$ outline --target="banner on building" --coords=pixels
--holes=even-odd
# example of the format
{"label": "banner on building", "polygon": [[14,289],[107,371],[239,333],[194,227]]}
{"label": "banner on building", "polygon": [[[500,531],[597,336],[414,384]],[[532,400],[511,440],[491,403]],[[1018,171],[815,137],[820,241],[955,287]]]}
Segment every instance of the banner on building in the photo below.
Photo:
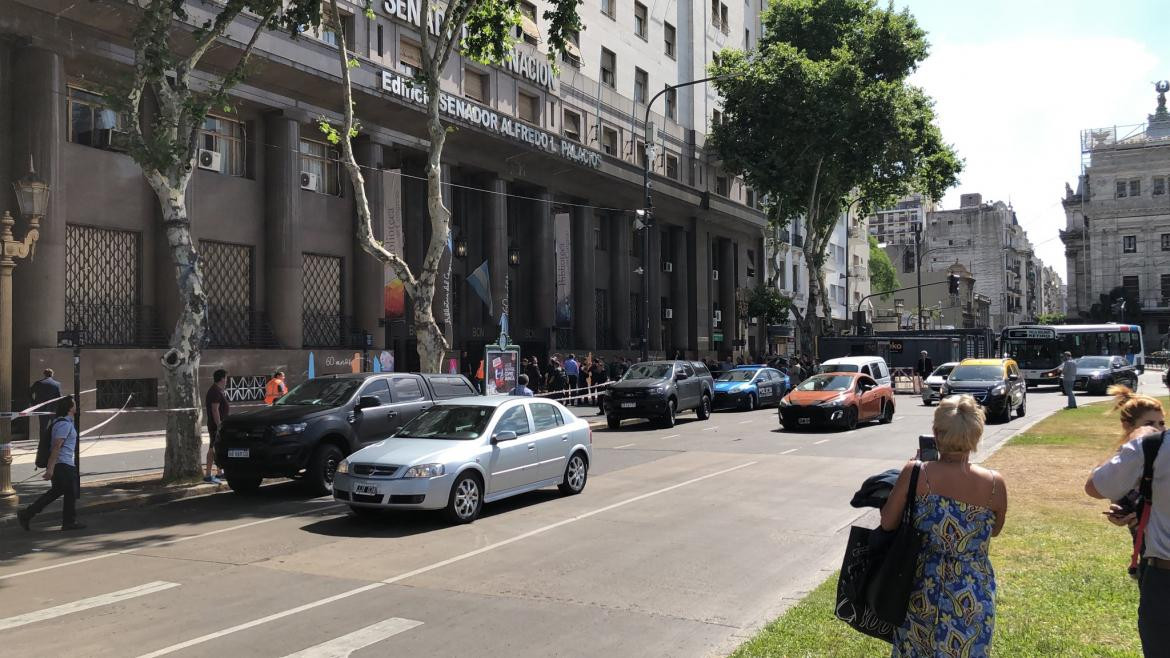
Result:
{"label": "banner on building", "polygon": [[[400,257],[405,258],[403,229],[401,169],[393,169],[382,171],[383,195],[383,243],[386,249]],[[387,266],[384,269],[384,315],[387,319],[400,320],[405,318],[405,291],[403,283],[397,276],[391,267]]]}
{"label": "banner on building", "polygon": [[553,217],[556,264],[556,283],[555,287],[556,301],[556,327],[572,327],[572,316],[571,297],[572,275],[571,230],[570,217],[569,213],[558,213]]}

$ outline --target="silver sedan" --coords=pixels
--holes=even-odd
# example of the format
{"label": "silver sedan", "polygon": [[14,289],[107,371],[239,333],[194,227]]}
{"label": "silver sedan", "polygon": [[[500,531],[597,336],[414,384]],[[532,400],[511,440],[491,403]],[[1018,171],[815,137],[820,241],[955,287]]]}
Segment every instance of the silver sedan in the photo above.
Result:
{"label": "silver sedan", "polygon": [[483,504],[556,484],[565,495],[579,494],[585,486],[591,458],[592,433],[587,422],[578,418],[558,402],[536,398],[499,396],[454,399],[431,407],[387,439],[353,453],[338,466],[333,486],[335,499],[348,503],[355,514],[365,515],[379,509],[444,509],[451,522],[470,523],[479,516]]}

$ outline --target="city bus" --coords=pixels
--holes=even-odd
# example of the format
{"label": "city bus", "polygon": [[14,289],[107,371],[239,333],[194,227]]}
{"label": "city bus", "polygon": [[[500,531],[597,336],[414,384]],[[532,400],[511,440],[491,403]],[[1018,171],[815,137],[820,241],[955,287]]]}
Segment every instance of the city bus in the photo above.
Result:
{"label": "city bus", "polygon": [[1001,344],[1001,355],[1015,359],[1024,375],[1028,385],[1060,384],[1061,354],[1067,350],[1074,357],[1103,355],[1124,357],[1137,368],[1139,373],[1144,371],[1144,341],[1140,325],[1110,323],[1106,324],[1064,325],[1027,325],[1007,327],[1003,330]]}

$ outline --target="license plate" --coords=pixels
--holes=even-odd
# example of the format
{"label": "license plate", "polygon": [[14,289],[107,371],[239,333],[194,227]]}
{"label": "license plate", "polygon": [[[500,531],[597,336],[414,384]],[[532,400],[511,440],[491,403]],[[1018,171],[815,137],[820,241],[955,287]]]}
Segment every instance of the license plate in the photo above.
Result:
{"label": "license plate", "polygon": [[250,458],[250,449],[229,449],[227,456],[230,458]]}
{"label": "license plate", "polygon": [[377,486],[373,485],[357,484],[354,487],[354,494],[373,495],[379,495],[380,493]]}
{"label": "license plate", "polygon": [[799,418],[798,420],[798,424],[805,425],[811,424],[811,419],[809,418]]}
{"label": "license plate", "polygon": [[634,402],[622,402],[621,405],[622,408],[634,408],[636,407],[636,403]]}

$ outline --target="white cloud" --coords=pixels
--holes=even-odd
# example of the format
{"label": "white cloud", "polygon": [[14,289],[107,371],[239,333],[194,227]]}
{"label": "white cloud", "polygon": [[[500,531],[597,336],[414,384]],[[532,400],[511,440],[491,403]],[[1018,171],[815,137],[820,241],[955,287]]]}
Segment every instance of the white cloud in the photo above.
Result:
{"label": "white cloud", "polygon": [[1140,42],[1124,38],[1063,36],[1014,37],[977,43],[934,42],[931,55],[912,79],[935,99],[938,118],[945,139],[953,144],[966,164],[959,185],[944,198],[944,207],[957,207],[959,193],[981,192],[985,200],[1010,200],[1040,257],[1064,275],[1064,249],[1057,232],[1066,223],[1060,202],[1066,181],[1075,188],[1080,169],[1080,130],[1142,123],[1157,105],[1151,82],[1159,78],[1159,57]]}

